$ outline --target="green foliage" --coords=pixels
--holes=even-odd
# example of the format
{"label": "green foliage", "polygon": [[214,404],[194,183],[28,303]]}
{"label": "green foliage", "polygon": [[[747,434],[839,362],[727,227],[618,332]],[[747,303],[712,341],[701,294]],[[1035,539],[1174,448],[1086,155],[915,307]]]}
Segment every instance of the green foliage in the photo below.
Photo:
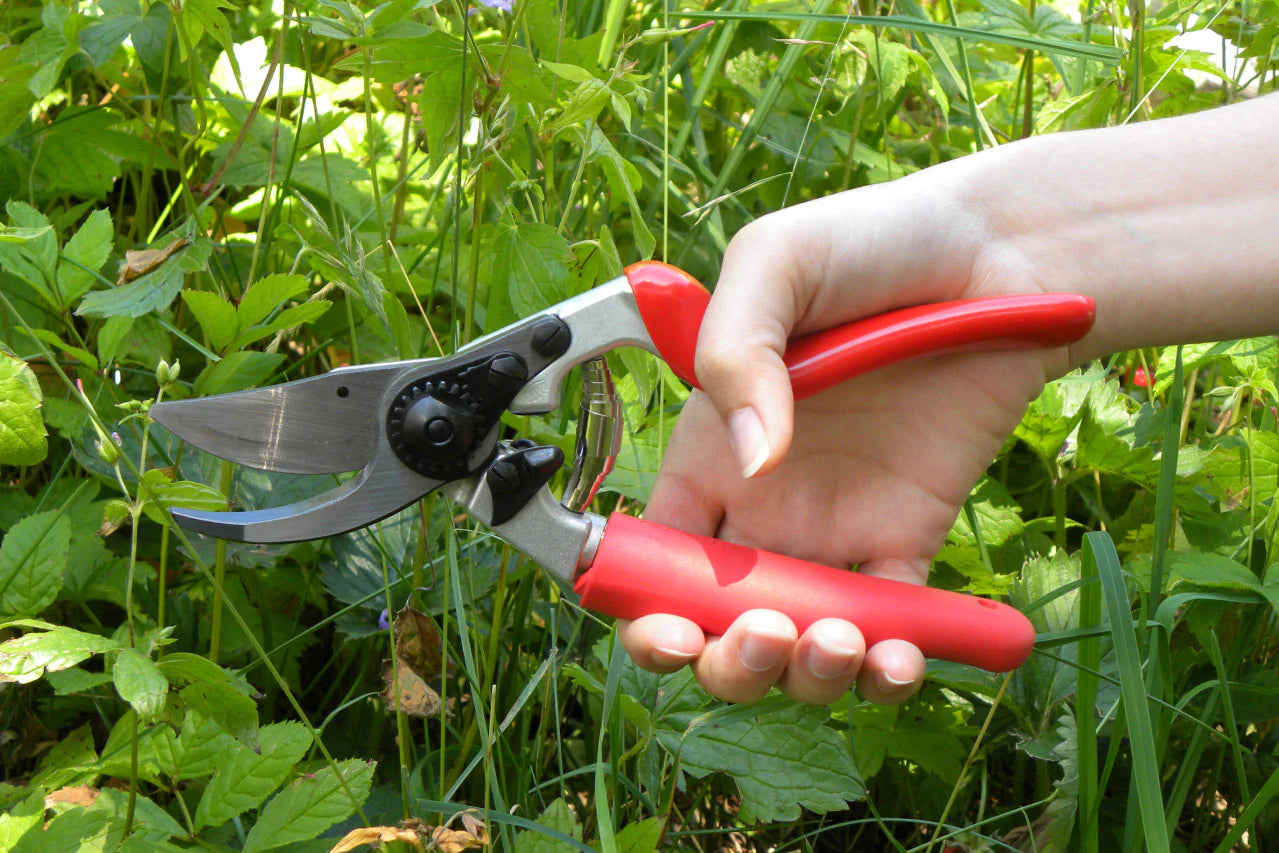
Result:
{"label": "green foliage", "polygon": [[[1279,436],[1274,338],[1183,348],[1126,353],[1048,385],[972,495],[934,564],[934,584],[1010,598],[1037,626],[1040,653],[1007,680],[967,667],[933,663],[927,688],[901,708],[872,707],[851,695],[829,710],[795,706],[775,695],[744,709],[713,701],[686,672],[659,677],[634,668],[566,592],[439,498],[329,542],[258,546],[216,544],[173,526],[168,509],[279,506],[333,488],[335,479],[234,470],[177,441],[147,417],[154,401],[241,390],[360,363],[436,355],[618,275],[625,264],[657,255],[713,283],[730,236],[775,208],[900,176],[1022,136],[1177,115],[1274,89],[1279,4],[1108,4],[999,0],[859,5],[849,17],[834,3],[683,4],[517,0],[513,4],[293,2],[17,0],[0,18],[0,621],[0,849],[326,849],[352,825],[439,824],[469,809],[487,819],[496,850],[1035,849],[1262,849],[1279,834],[1275,618],[1279,618]],[[627,430],[598,508],[637,511],[646,499],[686,388],[645,354],[624,350],[611,359]],[[440,714],[411,720],[381,700],[390,617],[410,603],[441,628]],[[507,420],[510,430],[571,450],[577,401],[571,389],[560,412]],[[1212,53],[1182,47],[1193,36],[1217,38]]]}

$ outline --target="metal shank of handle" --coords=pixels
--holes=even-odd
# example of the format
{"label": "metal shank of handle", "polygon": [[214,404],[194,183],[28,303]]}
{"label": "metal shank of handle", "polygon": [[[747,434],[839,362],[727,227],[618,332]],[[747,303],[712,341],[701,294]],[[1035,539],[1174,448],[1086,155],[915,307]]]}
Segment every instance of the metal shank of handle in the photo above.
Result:
{"label": "metal shank of handle", "polygon": [[[784,356],[796,399],[802,399],[873,369],[914,357],[977,350],[1025,349],[1062,346],[1075,342],[1088,332],[1095,320],[1095,302],[1087,296],[1068,293],[1040,293],[943,302],[901,309],[862,319],[792,340]],[[658,352],[680,378],[698,387],[694,365],[697,338],[710,295],[693,277],[671,265],[651,261],[631,265],[625,272],[646,327]]]}
{"label": "metal shank of handle", "polygon": [[689,618],[711,633],[721,635],[740,614],[755,607],[780,611],[792,619],[801,633],[819,618],[836,617],[850,621],[862,631],[868,647],[886,639],[903,639],[916,645],[928,657],[969,664],[997,672],[1014,670],[1028,658],[1034,643],[1034,629],[1024,615],[1006,604],[938,589],[867,576],[691,534],[616,513],[609,518],[592,565],[576,581],[575,588],[587,608],[619,618],[631,619],[653,613],[669,613]]}

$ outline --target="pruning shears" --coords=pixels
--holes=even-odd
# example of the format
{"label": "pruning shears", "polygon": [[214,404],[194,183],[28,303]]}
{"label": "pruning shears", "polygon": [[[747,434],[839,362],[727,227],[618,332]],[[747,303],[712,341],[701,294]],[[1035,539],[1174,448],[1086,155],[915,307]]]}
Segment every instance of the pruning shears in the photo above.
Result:
{"label": "pruning shears", "polygon": [[[1030,655],[1034,631],[1023,614],[1003,602],[877,578],[690,534],[615,512],[607,518],[584,511],[612,467],[621,439],[620,407],[603,354],[622,345],[644,348],[664,359],[681,379],[695,386],[694,351],[709,293],[686,272],[656,261],[626,267],[624,275],[473,342],[451,356],[353,366],[271,387],[154,405],[150,414],[178,437],[218,457],[268,471],[317,474],[361,471],[353,480],[311,499],[275,508],[221,512],[173,509],[173,516],[182,526],[223,539],[272,544],[328,537],[372,524],[438,489],[581,596],[583,607],[622,619],[663,612],[686,616],[711,633],[723,633],[740,613],[758,606],[782,611],[802,630],[820,618],[841,617],[859,626],[869,645],[893,637],[913,642],[927,655],[1000,672],[1016,668]],[[945,352],[1062,346],[1082,338],[1095,319],[1094,301],[1076,294],[1035,294],[936,303],[891,312],[793,340],[785,353],[796,400],[895,361]],[[580,365],[584,386],[572,474],[561,500],[547,486],[566,459],[560,448],[503,438],[502,414],[543,414],[558,408],[569,372]]]}

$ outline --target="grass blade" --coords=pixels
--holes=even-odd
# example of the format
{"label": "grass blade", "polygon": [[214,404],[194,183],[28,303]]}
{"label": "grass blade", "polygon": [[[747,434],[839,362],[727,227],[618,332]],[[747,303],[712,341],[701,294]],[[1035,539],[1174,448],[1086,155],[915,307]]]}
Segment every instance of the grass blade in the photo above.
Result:
{"label": "grass blade", "polygon": [[899,29],[911,32],[1000,44],[1050,54],[1094,60],[1113,65],[1122,58],[1122,50],[1111,47],[1052,39],[1042,39],[939,23],[927,19],[896,15],[872,16],[811,13],[759,12],[731,12],[727,11],[699,12],[680,12],[681,17],[696,20],[732,21],[741,20],[773,22],[792,21],[818,23],[852,24]]}
{"label": "grass blade", "polygon": [[1120,675],[1121,689],[1131,748],[1133,778],[1147,849],[1154,851],[1169,850],[1169,845],[1160,790],[1158,763],[1134,625],[1118,556],[1109,535],[1103,532],[1092,532],[1084,537],[1083,560],[1100,578]]}

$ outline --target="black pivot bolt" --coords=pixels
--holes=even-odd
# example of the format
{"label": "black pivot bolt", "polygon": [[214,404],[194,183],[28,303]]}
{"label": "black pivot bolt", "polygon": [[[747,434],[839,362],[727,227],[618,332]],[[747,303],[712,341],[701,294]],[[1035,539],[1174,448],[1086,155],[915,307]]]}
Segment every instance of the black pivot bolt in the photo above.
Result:
{"label": "black pivot bolt", "polygon": [[506,394],[516,391],[522,386],[527,377],[527,368],[523,360],[517,355],[509,353],[504,353],[495,357],[488,363],[485,375],[485,379],[490,388],[499,393]]}
{"label": "black pivot bolt", "polygon": [[571,342],[571,334],[567,325],[557,317],[546,316],[539,320],[534,329],[531,343],[534,350],[540,355],[547,358],[556,358],[564,354],[568,349]]}
{"label": "black pivot bolt", "polygon": [[412,405],[404,416],[403,435],[408,444],[432,458],[441,459],[464,454],[470,450],[474,437],[474,418],[470,412],[449,402],[429,395],[418,400]]}
{"label": "black pivot bolt", "polygon": [[521,467],[509,458],[497,461],[486,471],[486,480],[490,488],[495,495],[508,495],[514,493],[520,488],[523,479]]}

